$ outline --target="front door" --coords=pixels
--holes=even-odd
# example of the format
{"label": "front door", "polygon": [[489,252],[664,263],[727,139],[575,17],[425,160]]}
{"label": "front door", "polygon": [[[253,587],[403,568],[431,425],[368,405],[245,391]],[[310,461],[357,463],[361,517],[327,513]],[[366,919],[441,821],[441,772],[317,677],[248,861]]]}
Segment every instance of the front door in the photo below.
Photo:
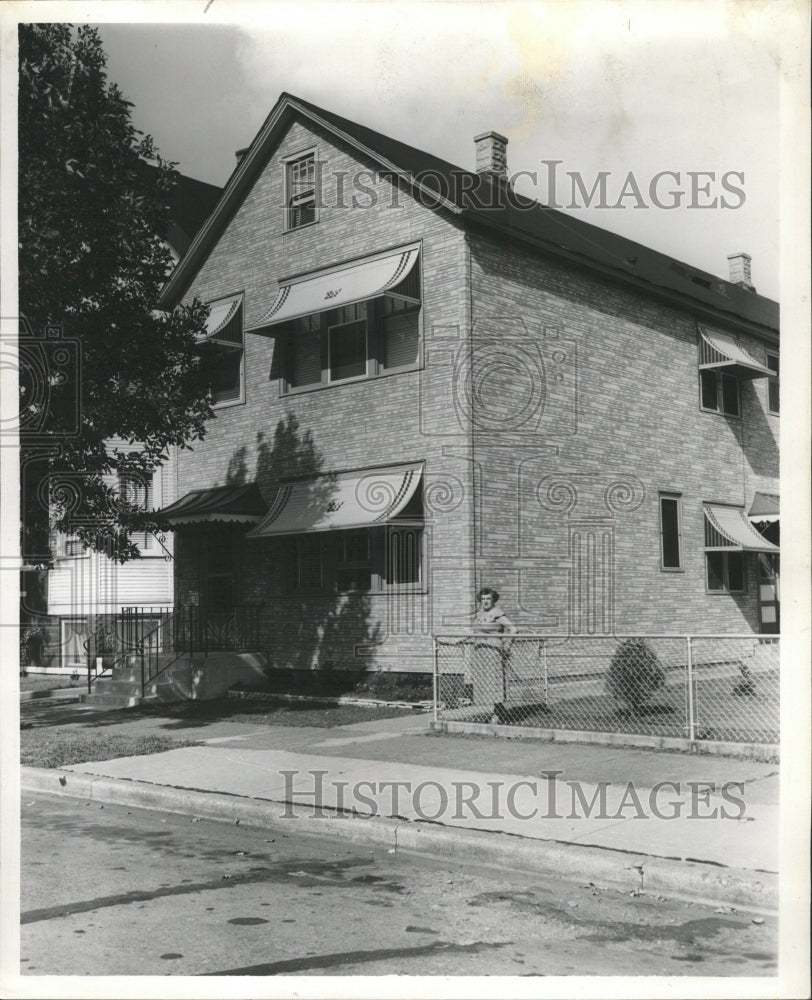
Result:
{"label": "front door", "polygon": [[771,553],[758,553],[758,577],[759,611],[761,632],[769,634],[778,633],[780,629],[779,556]]}

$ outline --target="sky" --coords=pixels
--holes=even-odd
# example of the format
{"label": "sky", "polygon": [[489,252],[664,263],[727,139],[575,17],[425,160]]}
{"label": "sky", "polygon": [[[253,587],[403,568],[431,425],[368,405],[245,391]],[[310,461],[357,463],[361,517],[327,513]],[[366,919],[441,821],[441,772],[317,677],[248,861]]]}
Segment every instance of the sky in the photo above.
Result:
{"label": "sky", "polygon": [[[98,23],[108,59],[108,73],[132,102],[134,123],[154,138],[162,154],[190,176],[222,186],[235,166],[234,151],[248,145],[283,90],[472,170],[474,163],[473,135],[493,128],[508,137],[508,170],[536,173],[519,181],[518,190],[550,203],[550,161],[558,161],[556,197],[565,210],[724,278],[728,276],[727,254],[750,253],[754,285],[761,294],[779,298],[779,171],[781,47],[792,33],[792,4],[687,0],[629,3],[600,0],[524,4],[494,3],[241,3],[213,0],[199,3],[106,4],[105,12],[128,23]],[[602,170],[606,175],[605,207],[590,206],[568,175],[578,174],[588,193]]]}

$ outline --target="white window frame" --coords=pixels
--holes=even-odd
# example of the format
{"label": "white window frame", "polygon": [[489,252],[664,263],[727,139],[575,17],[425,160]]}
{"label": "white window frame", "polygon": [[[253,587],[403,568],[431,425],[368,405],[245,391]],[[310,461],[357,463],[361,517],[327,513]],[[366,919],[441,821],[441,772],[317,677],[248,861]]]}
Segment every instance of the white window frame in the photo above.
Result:
{"label": "white window frame", "polygon": [[[319,219],[319,176],[317,151],[315,146],[281,158],[284,175],[283,179],[284,189],[284,216],[283,233],[291,233],[306,229],[318,223]],[[313,185],[312,192],[313,220],[297,225],[292,225],[292,218],[293,210],[301,206],[292,204],[295,197],[293,173],[296,166],[309,159],[313,159]],[[308,203],[303,200],[301,204]]]}

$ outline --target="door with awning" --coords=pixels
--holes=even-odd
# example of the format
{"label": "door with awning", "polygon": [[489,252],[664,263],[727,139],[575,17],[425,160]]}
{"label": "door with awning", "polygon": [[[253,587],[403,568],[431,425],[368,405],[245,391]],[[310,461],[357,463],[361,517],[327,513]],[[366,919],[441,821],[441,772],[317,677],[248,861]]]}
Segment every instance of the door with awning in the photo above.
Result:
{"label": "door with awning", "polygon": [[758,530],[742,508],[711,504],[704,506],[705,528],[705,553],[708,592],[744,593],[747,589],[747,570],[745,560],[747,553],[754,553],[757,560],[757,578],[760,627],[763,632],[778,631],[778,562],[779,548]]}

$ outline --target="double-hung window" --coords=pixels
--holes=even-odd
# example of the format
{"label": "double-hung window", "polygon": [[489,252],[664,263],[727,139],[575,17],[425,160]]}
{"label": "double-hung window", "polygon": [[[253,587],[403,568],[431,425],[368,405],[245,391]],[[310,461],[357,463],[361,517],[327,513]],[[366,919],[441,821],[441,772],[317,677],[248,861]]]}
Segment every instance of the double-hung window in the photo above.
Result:
{"label": "double-hung window", "polygon": [[286,228],[289,230],[301,228],[317,221],[316,208],[316,164],[314,151],[286,162]]}
{"label": "double-hung window", "polygon": [[201,340],[199,347],[201,352],[211,405],[215,408],[241,402],[243,398],[244,364],[243,299],[241,294],[211,302],[205,339]]}
{"label": "double-hung window", "polygon": [[280,328],[280,392],[284,394],[418,369],[421,362],[421,306],[419,276],[415,267],[402,294],[387,292],[376,297],[311,314],[290,321]]}
{"label": "double-hung window", "polygon": [[366,377],[369,358],[366,303],[359,303],[329,312],[327,318],[328,379],[331,383]]}
{"label": "double-hung window", "polygon": [[727,592],[733,593],[745,591],[745,572],[744,553],[740,551],[712,551],[705,553],[706,559],[707,588],[709,592],[723,593]]}
{"label": "double-hung window", "polygon": [[[148,473],[138,474],[120,474],[119,479],[119,495],[125,503],[146,511],[154,509],[155,505],[155,483],[156,471]],[[155,551],[158,547],[157,539],[151,531],[137,531],[130,533],[130,539],[139,549],[144,554],[149,554]]]}
{"label": "double-hung window", "polygon": [[732,416],[740,416],[740,393],[739,380],[735,375],[709,370],[702,370],[700,374],[701,388],[701,408]]}

